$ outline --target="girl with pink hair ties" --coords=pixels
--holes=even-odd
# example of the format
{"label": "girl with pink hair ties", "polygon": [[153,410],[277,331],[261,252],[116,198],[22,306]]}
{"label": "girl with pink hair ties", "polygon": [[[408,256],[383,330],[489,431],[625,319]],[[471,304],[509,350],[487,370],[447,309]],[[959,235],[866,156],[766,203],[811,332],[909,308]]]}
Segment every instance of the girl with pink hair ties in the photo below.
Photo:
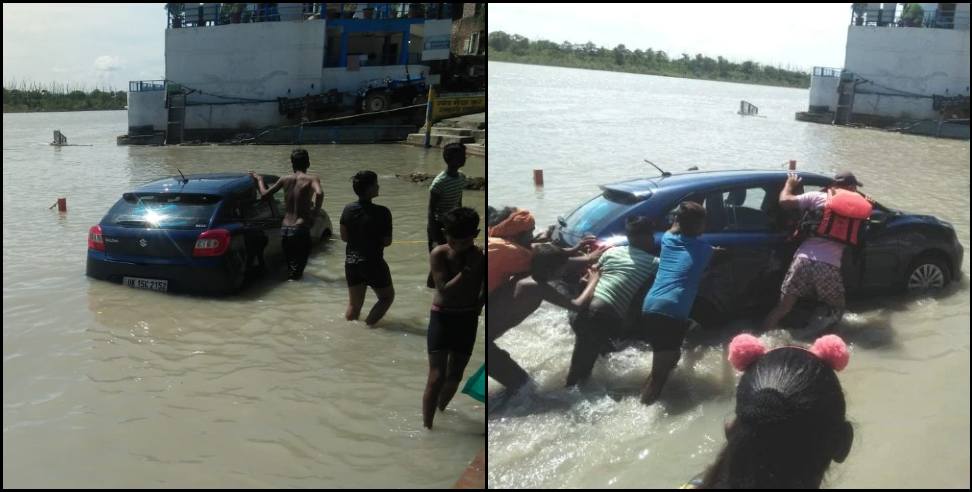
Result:
{"label": "girl with pink hair ties", "polygon": [[736,369],[743,372],[736,393],[736,419],[726,427],[727,444],[706,472],[681,488],[818,488],[831,461],[841,463],[848,457],[853,439],[853,429],[845,415],[845,399],[835,371],[841,371],[849,362],[849,351],[843,340],[834,334],[819,338],[810,349],[788,346],[767,351],[759,339],[749,334],[735,336],[730,345],[728,359]]}

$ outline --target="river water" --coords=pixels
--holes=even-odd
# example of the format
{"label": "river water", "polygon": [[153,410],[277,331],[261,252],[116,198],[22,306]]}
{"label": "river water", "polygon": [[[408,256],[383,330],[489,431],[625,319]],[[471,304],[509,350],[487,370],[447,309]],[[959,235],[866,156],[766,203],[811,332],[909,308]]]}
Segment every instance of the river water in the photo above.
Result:
{"label": "river water", "polygon": [[[807,108],[808,90],[489,62],[488,116],[492,132],[489,153],[489,205],[513,205],[533,210],[540,225],[548,225],[597,193],[596,184],[658,174],[641,160],[646,158],[672,172],[698,166],[702,169],[780,169],[785,160],[796,159],[801,169],[830,173],[844,166],[854,171],[875,199],[902,210],[931,214],[953,223],[965,248],[964,279],[936,297],[888,298],[853,304],[838,331],[853,348],[850,365],[839,375],[848,403],[847,415],[855,426],[855,442],[846,463],[832,466],[824,485],[832,487],[969,487],[969,371],[969,142],[797,122],[793,114]],[[671,377],[659,403],[647,408],[638,403],[637,388],[649,373],[651,356],[630,348],[597,363],[590,386],[579,392],[562,390],[574,338],[563,311],[547,305],[498,341],[540,383],[540,397],[515,399],[488,417],[489,487],[677,487],[708,466],[725,442],[723,425],[733,417],[735,378],[721,347],[703,344],[688,351]],[[756,104],[762,117],[737,116],[740,99]],[[771,346],[789,341],[785,332],[773,332],[763,338]],[[532,169],[544,169],[545,187],[537,190],[532,183]],[[741,329],[755,321],[742,320],[733,325]],[[490,380],[491,393],[501,386]]]}
{"label": "river water", "polygon": [[[428,367],[425,336],[432,293],[424,287],[428,265],[425,227],[428,187],[394,178],[396,173],[441,171],[441,151],[395,144],[308,146],[312,170],[323,178],[325,205],[336,227],[343,206],[354,199],[349,178],[359,169],[372,169],[380,175],[381,196],[375,201],[392,209],[395,244],[385,249],[398,297],[385,319],[375,330],[342,319],[348,296],[343,271],[344,245],[337,239],[313,254],[302,282],[260,280],[235,297],[213,299],[140,291],[85,277],[86,234],[125,190],[160,177],[183,173],[254,170],[282,175],[290,172],[290,146],[116,147],[115,136],[126,131],[125,111],[3,115],[3,487],[196,487],[449,487],[484,444],[485,406],[459,393],[445,414],[438,415],[434,432],[422,428],[421,403]],[[56,148],[46,145],[57,128],[73,143],[93,146]],[[463,202],[484,213],[485,193],[466,190]],[[470,156],[465,170],[469,176],[484,176],[485,160]],[[467,376],[485,361],[480,340],[468,365]],[[67,214],[47,209],[59,197],[67,197]],[[369,292],[362,318],[375,299]]]}

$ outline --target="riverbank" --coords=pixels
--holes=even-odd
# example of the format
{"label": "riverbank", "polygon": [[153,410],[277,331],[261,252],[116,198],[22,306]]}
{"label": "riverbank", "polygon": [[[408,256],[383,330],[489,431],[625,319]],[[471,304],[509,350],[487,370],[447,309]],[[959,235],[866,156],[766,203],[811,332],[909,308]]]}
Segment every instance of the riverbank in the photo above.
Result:
{"label": "riverbank", "polygon": [[685,53],[679,58],[670,58],[666,52],[649,49],[631,51],[621,44],[612,49],[594,45],[590,42],[583,44],[574,44],[565,41],[559,44],[544,40],[530,40],[522,36],[497,31],[489,34],[488,61],[598,70],[660,76],[784,87],[809,88],[810,74],[799,71],[764,65],[749,60],[739,63],[732,62],[721,56],[713,58],[697,53],[692,57]]}
{"label": "riverbank", "polygon": [[35,90],[24,90],[3,88],[3,113],[59,112],[121,110],[127,108],[127,93],[122,91],[105,91],[95,90],[90,92],[76,91],[57,93],[45,89]]}

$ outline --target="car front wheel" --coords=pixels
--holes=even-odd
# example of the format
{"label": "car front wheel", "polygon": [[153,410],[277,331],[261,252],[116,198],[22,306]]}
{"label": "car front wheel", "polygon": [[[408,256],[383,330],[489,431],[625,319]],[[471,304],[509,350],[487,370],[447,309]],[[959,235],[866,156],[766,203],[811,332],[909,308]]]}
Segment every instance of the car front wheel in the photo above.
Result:
{"label": "car front wheel", "polygon": [[942,288],[949,282],[949,270],[945,262],[938,258],[929,256],[925,256],[913,262],[906,275],[905,280],[905,286],[907,291],[912,292],[918,292]]}

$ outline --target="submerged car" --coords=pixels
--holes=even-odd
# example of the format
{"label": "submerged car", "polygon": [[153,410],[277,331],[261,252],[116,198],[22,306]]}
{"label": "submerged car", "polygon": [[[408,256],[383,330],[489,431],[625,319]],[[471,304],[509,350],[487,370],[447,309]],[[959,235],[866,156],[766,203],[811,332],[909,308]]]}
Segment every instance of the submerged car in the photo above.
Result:
{"label": "submerged car", "polygon": [[[247,174],[205,174],[166,178],[149,183],[123,194],[100,222],[89,229],[86,272],[89,277],[122,283],[134,288],[207,294],[228,294],[240,289],[247,274],[260,267],[264,259],[270,261],[282,255],[280,233],[284,210],[278,196],[259,199],[256,182]],[[315,243],[332,235],[332,225],[324,210],[311,228],[311,236]],[[268,187],[278,180],[277,176],[264,175],[264,181]]]}
{"label": "submerged car", "polygon": [[[728,261],[713,262],[704,277],[693,310],[693,318],[703,322],[766,310],[777,301],[781,283],[799,242],[791,237],[801,212],[779,208],[778,196],[787,178],[787,171],[716,171],[669,174],[654,178],[638,179],[601,186],[603,192],[579,207],[553,227],[551,239],[564,246],[574,246],[588,233],[608,242],[621,242],[625,233],[625,221],[628,216],[648,216],[656,225],[655,244],[659,245],[663,233],[671,224],[671,214],[680,202],[690,200],[703,204],[707,213],[704,241],[728,249]],[[952,224],[931,216],[906,213],[875,202],[862,247],[846,249],[843,259],[842,271],[848,296],[853,297],[863,293],[941,288],[961,275],[963,250]],[[831,177],[800,171],[803,191],[817,191],[832,183]]]}

